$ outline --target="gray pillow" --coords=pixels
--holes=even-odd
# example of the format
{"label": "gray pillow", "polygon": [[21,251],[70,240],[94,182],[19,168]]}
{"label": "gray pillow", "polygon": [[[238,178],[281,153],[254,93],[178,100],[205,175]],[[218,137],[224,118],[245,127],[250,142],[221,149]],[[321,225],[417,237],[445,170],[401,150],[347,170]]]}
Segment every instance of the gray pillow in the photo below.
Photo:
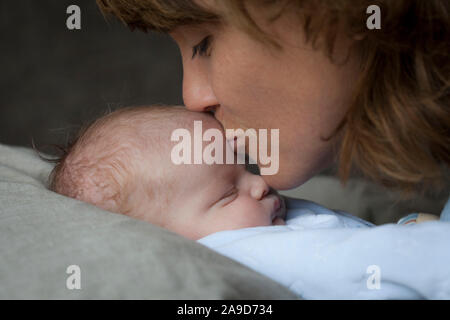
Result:
{"label": "gray pillow", "polygon": [[[288,289],[238,263],[216,253],[205,247],[156,226],[121,215],[107,212],[85,203],[59,195],[48,190],[45,185],[52,166],[38,158],[31,149],[0,145],[0,299],[296,299],[295,295]],[[67,269],[71,264],[79,267],[81,289],[68,289],[66,282],[74,276],[73,271]]]}

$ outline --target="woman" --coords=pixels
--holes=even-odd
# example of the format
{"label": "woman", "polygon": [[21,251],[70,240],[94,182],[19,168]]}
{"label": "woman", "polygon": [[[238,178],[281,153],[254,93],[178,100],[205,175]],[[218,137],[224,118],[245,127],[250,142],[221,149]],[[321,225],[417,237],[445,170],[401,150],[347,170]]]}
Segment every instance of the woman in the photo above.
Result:
{"label": "woman", "polygon": [[376,3],[381,9],[381,29],[368,30],[366,22],[370,15],[365,11],[375,1],[321,0],[231,0],[225,1],[189,0],[96,0],[105,14],[114,14],[133,29],[155,30],[169,33],[181,49],[184,70],[183,95],[186,107],[195,111],[212,112],[225,128],[280,129],[279,169],[278,174],[263,176],[267,183],[275,189],[288,189],[301,185],[319,171],[338,161],[340,177],[345,182],[354,168],[376,182],[408,193],[430,191],[448,186],[446,171],[450,162],[450,94],[450,2],[445,0],[415,1],[410,0],[380,1]]}

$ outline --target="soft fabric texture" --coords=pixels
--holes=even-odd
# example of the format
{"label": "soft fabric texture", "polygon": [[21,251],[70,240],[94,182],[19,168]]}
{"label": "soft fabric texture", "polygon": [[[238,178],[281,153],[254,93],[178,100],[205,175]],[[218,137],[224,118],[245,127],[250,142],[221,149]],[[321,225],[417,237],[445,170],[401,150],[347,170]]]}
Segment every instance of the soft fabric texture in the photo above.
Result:
{"label": "soft fabric texture", "polygon": [[441,218],[440,216],[441,221],[443,221],[450,222],[450,196],[441,214]]}
{"label": "soft fabric texture", "polygon": [[297,188],[279,193],[289,197],[301,199],[306,199],[320,204],[325,207],[335,210],[347,212],[378,225],[389,223],[395,223],[401,218],[413,212],[419,212],[439,215],[448,198],[449,189],[444,189],[440,192],[430,192],[423,195],[415,195],[410,198],[405,198],[401,193],[378,186],[371,182],[357,177],[352,177],[344,186],[337,178],[323,174],[316,176]]}
{"label": "soft fabric texture", "polygon": [[[296,299],[292,292],[273,281],[211,250],[156,226],[121,215],[107,212],[85,203],[56,194],[46,189],[45,184],[52,165],[38,158],[35,152],[29,149],[0,145],[0,299]],[[70,274],[66,273],[69,265],[78,265],[81,271],[81,289],[68,290],[65,284]]]}
{"label": "soft fabric texture", "polygon": [[[440,221],[432,221],[409,225],[388,224],[376,227],[370,223],[345,213],[330,210],[309,201],[289,199],[288,205],[287,225],[250,228],[215,233],[199,240],[204,245],[240,262],[288,287],[304,298],[313,299],[450,299],[450,222],[445,222],[450,204],[444,210]],[[378,288],[376,276],[380,280]]]}

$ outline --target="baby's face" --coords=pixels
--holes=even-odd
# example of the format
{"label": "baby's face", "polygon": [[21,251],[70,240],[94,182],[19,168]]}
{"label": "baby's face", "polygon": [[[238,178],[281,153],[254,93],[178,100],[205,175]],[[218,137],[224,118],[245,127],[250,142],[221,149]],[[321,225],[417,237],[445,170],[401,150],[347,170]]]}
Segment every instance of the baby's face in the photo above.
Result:
{"label": "baby's face", "polygon": [[[223,135],[216,135],[215,139],[222,139],[223,163],[233,155],[232,147],[227,143],[223,129],[215,118],[206,113],[190,112],[178,107],[172,110],[135,107],[113,113],[88,129],[81,141],[65,160],[64,170],[57,173],[54,190],[62,194],[88,202],[110,211],[122,213],[161,226],[186,237],[195,240],[219,231],[252,227],[284,224],[285,208],[284,202],[275,192],[271,192],[268,186],[261,177],[247,172],[244,165],[232,164],[175,164],[171,156],[173,149],[178,143],[172,141],[172,133],[178,129],[185,129],[195,136],[195,128],[194,121],[202,121],[203,130],[214,129]],[[220,150],[214,149],[214,160],[220,160]],[[191,152],[194,157],[196,141],[194,141]],[[211,142],[204,142],[203,149],[209,146]]]}
{"label": "baby's face", "polygon": [[[157,216],[144,216],[145,219],[191,239],[196,240],[212,233],[220,231],[260,226],[284,225],[285,205],[281,197],[275,192],[271,191],[269,187],[260,176],[252,174],[245,170],[245,165],[231,164],[186,164],[176,165],[167,160],[160,165],[165,167],[165,171],[174,177],[168,191],[168,207],[161,210]],[[203,119],[203,127],[224,130],[213,117]],[[224,154],[230,151],[231,147],[225,140],[224,133]]]}
{"label": "baby's face", "polygon": [[244,165],[224,165],[200,165],[185,170],[185,172],[180,174],[180,188],[177,188],[178,192],[174,195],[171,209],[165,213],[165,227],[188,238],[196,240],[209,234],[220,231],[260,226],[280,225],[284,224],[285,210],[284,201],[275,192],[271,192],[268,186],[260,176],[254,175],[246,171]]}

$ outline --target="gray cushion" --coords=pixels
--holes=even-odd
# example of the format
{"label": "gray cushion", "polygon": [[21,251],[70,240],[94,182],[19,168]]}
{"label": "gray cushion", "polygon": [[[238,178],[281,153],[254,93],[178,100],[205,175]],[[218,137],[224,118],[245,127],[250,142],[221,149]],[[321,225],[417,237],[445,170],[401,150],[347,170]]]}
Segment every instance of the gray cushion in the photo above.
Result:
{"label": "gray cushion", "polygon": [[[52,166],[36,156],[35,152],[29,149],[0,145],[0,298],[25,299],[220,299],[291,299],[296,298],[292,292],[261,275],[192,241],[145,222],[132,219],[126,216],[107,212],[85,203],[61,196],[46,189],[45,184]],[[81,272],[81,289],[69,290],[66,286],[67,275],[66,270],[69,265],[79,265]]]}

